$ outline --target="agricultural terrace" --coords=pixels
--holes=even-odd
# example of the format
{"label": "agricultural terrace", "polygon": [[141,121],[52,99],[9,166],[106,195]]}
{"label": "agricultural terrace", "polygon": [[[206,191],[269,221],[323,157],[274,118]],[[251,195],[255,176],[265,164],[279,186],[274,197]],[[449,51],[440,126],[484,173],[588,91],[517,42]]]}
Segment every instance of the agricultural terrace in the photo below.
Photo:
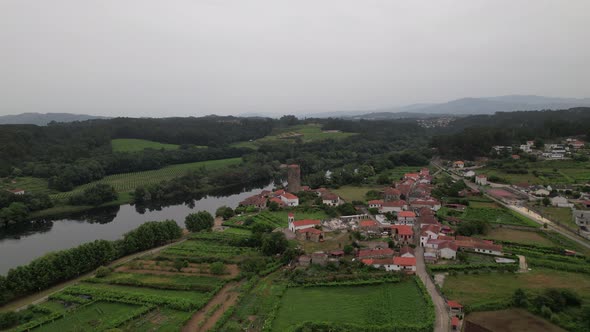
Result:
{"label": "agricultural terrace", "polygon": [[356,135],[356,133],[351,133],[336,131],[323,131],[320,124],[307,124],[303,125],[298,125],[279,130],[275,133],[251,142],[239,142],[230,145],[234,147],[245,147],[257,149],[259,145],[266,143],[276,143],[278,142],[293,143],[300,139],[304,142],[319,141],[329,139],[339,140]]}
{"label": "agricultural terrace", "polygon": [[578,226],[575,223],[572,212],[571,208],[563,208],[548,206],[549,207],[540,206],[536,206],[535,209],[540,211],[543,216],[551,220],[570,228],[574,230],[578,230]]}
{"label": "agricultural terrace", "polygon": [[233,217],[223,223],[225,226],[245,228],[249,228],[256,223],[261,223],[269,225],[276,228],[280,227],[284,228],[288,226],[288,214],[292,212],[295,216],[295,220],[314,219],[322,220],[328,218],[327,214],[322,209],[296,209],[289,211],[274,211],[274,212],[266,210],[259,213],[249,213]]}
{"label": "agricultural terrace", "polygon": [[112,139],[111,144],[113,152],[135,152],[142,151],[146,149],[165,150],[174,150],[179,149],[179,145],[175,144],[170,144],[141,139]]}
{"label": "agricultural terrace", "polygon": [[227,159],[213,160],[207,161],[174,165],[169,166],[156,170],[128,173],[124,173],[107,176],[100,180],[80,186],[71,191],[52,195],[52,198],[61,199],[65,199],[88,188],[100,183],[107,184],[113,186],[118,193],[134,191],[136,187],[149,185],[158,183],[165,180],[169,180],[183,175],[190,171],[197,170],[201,168],[208,169],[217,169],[242,163],[242,158],[229,158]]}
{"label": "agricultural terrace", "polygon": [[384,283],[379,285],[361,286],[307,287],[288,288],[283,296],[275,319],[272,324],[272,331],[287,331],[304,322],[325,323],[331,326],[345,325],[369,327],[389,327],[418,326],[422,324],[432,324],[433,318],[433,307],[429,306],[422,291],[413,280],[396,283]]}
{"label": "agricultural terrace", "polygon": [[538,316],[532,314],[523,309],[507,309],[509,310],[504,310],[481,312],[472,313],[466,317],[466,320],[493,331],[518,332],[525,331],[561,332],[566,331],[561,328]]}
{"label": "agricultural terrace", "polygon": [[536,231],[521,230],[506,228],[502,228],[494,228],[482,237],[486,239],[498,241],[507,241],[522,244],[527,244],[547,246],[553,246],[555,243],[541,233]]}
{"label": "agricultural terrace", "polygon": [[504,161],[501,167],[487,167],[480,169],[480,172],[491,176],[495,176],[500,178],[511,184],[523,183],[536,184],[553,184],[560,183],[564,184],[585,183],[590,177],[590,165],[586,162],[582,162],[571,160],[558,160],[529,162],[521,159],[520,161]]}
{"label": "agricultural terrace", "polygon": [[46,194],[51,194],[59,192],[48,188],[48,183],[46,179],[30,177],[19,177],[14,179],[9,179],[7,178],[0,182],[0,190],[6,190],[20,188],[18,189],[23,189],[27,192],[39,193]]}
{"label": "agricultural terrace", "polygon": [[78,283],[50,296],[48,301],[41,303],[33,309],[26,309],[33,313],[33,320],[18,327],[14,331],[25,331],[33,328],[40,331],[100,331],[122,327],[125,331],[179,331],[188,324],[191,331],[213,327],[225,310],[236,302],[241,288],[236,287],[237,281],[243,277],[238,266],[242,263],[242,255],[251,259],[258,259],[264,269],[276,269],[280,264],[272,259],[264,257],[255,249],[238,246],[249,236],[243,234],[205,233],[197,233],[190,236],[188,240],[173,245],[158,254],[139,257],[92,277],[84,279]]}

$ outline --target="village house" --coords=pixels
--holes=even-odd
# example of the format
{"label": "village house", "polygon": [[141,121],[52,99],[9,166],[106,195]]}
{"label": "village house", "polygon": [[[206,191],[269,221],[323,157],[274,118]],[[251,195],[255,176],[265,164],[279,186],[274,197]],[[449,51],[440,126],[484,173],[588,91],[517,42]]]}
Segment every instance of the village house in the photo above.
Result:
{"label": "village house", "polygon": [[415,274],[416,270],[416,258],[414,257],[394,257],[393,260],[393,270],[396,271],[401,271],[405,272],[409,274]]}
{"label": "village house", "polygon": [[463,173],[463,177],[470,178],[474,176],[475,176],[476,173],[474,171],[470,170],[467,171]]}
{"label": "village house", "polygon": [[321,251],[316,252],[312,253],[311,258],[311,264],[313,264],[322,266],[326,266],[328,261],[328,255],[325,253]]}
{"label": "village house", "polygon": [[460,169],[464,168],[464,162],[462,161],[456,161],[453,163],[453,167],[455,168],[459,168]]}
{"label": "village house", "polygon": [[447,259],[456,259],[457,252],[458,250],[458,246],[454,243],[451,241],[447,241],[447,242],[440,244],[438,248],[438,251],[440,258]]}
{"label": "village house", "polygon": [[484,186],[487,185],[487,176],[483,174],[480,174],[476,176],[475,181],[476,184]]}
{"label": "village house", "polygon": [[303,220],[295,221],[295,218],[293,213],[289,213],[288,218],[288,227],[292,232],[296,232],[298,230],[309,228],[314,228],[317,226],[321,226],[321,221],[319,220]]}
{"label": "village house", "polygon": [[371,200],[369,201],[368,202],[368,207],[371,208],[375,208],[380,209],[382,206],[384,202],[383,200]]}
{"label": "village house", "polygon": [[284,207],[285,205],[285,203],[278,197],[272,197],[268,200],[270,204],[271,203],[275,203],[280,207]]}
{"label": "village house", "polygon": [[422,229],[420,236],[420,246],[425,247],[427,242],[432,239],[436,239],[438,238],[441,227],[438,225],[428,225],[423,228]]}
{"label": "village house", "polygon": [[533,193],[534,196],[541,197],[545,197],[550,195],[550,191],[545,188],[541,186],[540,188],[536,189]]}
{"label": "village house", "polygon": [[461,236],[457,236],[454,242],[460,250],[473,251],[477,253],[481,253],[494,255],[501,256],[503,255],[502,250],[502,246],[500,245],[493,244],[493,242],[469,237]]}
{"label": "village house", "polygon": [[311,257],[307,255],[301,255],[303,256],[299,256],[298,261],[299,265],[303,267],[309,267],[311,263]]}
{"label": "village house", "polygon": [[280,197],[281,201],[287,206],[294,207],[299,205],[299,201],[298,197],[288,192],[284,192]]}
{"label": "village house", "polygon": [[321,230],[314,228],[306,228],[302,229],[296,230],[296,238],[299,240],[304,240],[316,242],[322,242],[324,239],[324,232]]}
{"label": "village house", "polygon": [[247,198],[239,203],[239,205],[244,206],[251,206],[255,207],[259,209],[265,209],[267,205],[267,198],[264,196],[260,194],[261,195],[255,195]]}
{"label": "village house", "polygon": [[395,188],[389,187],[388,187],[384,189],[384,200],[387,201],[391,201],[400,200],[401,194],[402,194],[400,190]]}
{"label": "village house", "polygon": [[437,200],[432,198],[428,198],[426,199],[420,199],[412,200],[411,203],[411,207],[415,209],[419,209],[425,207],[429,208],[434,211],[438,211],[441,207],[441,203]]}
{"label": "village house", "polygon": [[574,206],[574,204],[570,203],[567,199],[567,198],[561,196],[558,196],[551,198],[551,205],[555,207],[570,207],[570,208]]}
{"label": "village house", "polygon": [[524,145],[520,145],[519,148],[522,151],[527,153],[531,153],[532,151],[531,146],[530,146],[527,144],[522,144]]}
{"label": "village house", "polygon": [[409,225],[413,225],[416,220],[416,214],[412,211],[401,211],[397,213],[397,220],[396,224]]}
{"label": "village house", "polygon": [[322,198],[322,202],[324,205],[333,206],[338,206],[343,204],[344,203],[339,196],[330,192],[326,192],[321,196]]}
{"label": "village house", "polygon": [[439,223],[435,216],[433,215],[419,215],[421,216],[417,217],[417,222],[419,225],[421,229],[422,229],[427,226],[432,225],[439,225]]}
{"label": "village house", "polygon": [[417,181],[421,178],[419,173],[408,173],[404,174],[404,180],[413,179],[411,180]]}
{"label": "village house", "polygon": [[419,173],[421,177],[426,177],[430,176],[430,170],[427,168],[422,168]]}
{"label": "village house", "polygon": [[414,242],[414,235],[413,231],[412,226],[408,225],[392,225],[391,227],[394,240],[399,244],[410,244]]}
{"label": "village house", "polygon": [[358,259],[377,258],[388,258],[393,256],[394,254],[394,250],[389,248],[386,248],[382,249],[360,249],[357,254]]}
{"label": "village house", "polygon": [[400,257],[415,257],[414,249],[406,245],[400,249]]}
{"label": "village house", "polygon": [[377,221],[373,220],[363,220],[359,222],[359,226],[360,230],[364,232],[368,235],[380,235],[381,232],[380,225]]}
{"label": "village house", "polygon": [[381,207],[379,210],[380,213],[396,212],[400,212],[404,210],[407,210],[408,207],[406,201],[402,200],[398,200],[396,201],[387,201],[383,202]]}
{"label": "village house", "polygon": [[447,300],[447,305],[452,316],[453,315],[460,315],[463,311],[463,307],[459,302],[450,300]]}
{"label": "village house", "polygon": [[586,230],[590,229],[590,210],[579,210],[575,209],[573,212],[574,218],[576,225],[577,225],[584,230]]}

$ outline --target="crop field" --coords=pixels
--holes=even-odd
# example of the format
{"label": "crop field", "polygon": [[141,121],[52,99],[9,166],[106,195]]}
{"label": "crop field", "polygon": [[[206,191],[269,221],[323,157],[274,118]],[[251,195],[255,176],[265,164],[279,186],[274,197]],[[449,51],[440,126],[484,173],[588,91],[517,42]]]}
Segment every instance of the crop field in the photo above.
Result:
{"label": "crop field", "polygon": [[358,201],[367,201],[365,196],[368,191],[372,190],[376,190],[378,191],[383,190],[384,186],[343,186],[337,189],[332,189],[332,193],[333,192],[338,195],[347,202]]}
{"label": "crop field", "polygon": [[504,228],[494,228],[484,236],[482,236],[486,239],[506,241],[523,244],[529,244],[545,246],[553,246],[554,244],[551,240],[543,236],[535,231],[529,231],[512,229]]}
{"label": "crop field", "polygon": [[[239,226],[243,225],[246,220],[253,219],[255,223],[263,223],[268,224],[274,227],[288,227],[288,215],[291,211],[277,211],[273,212],[269,211],[264,211],[260,213],[246,214],[234,217],[224,223],[224,225],[233,226],[231,225]],[[314,219],[323,220],[329,217],[321,210],[312,210],[306,211],[292,211],[295,216],[295,220]]]}
{"label": "crop field", "polygon": [[89,331],[100,331],[113,327],[109,324],[123,318],[128,315],[128,313],[140,308],[142,306],[123,303],[105,302],[100,301],[92,303],[77,310],[75,315],[67,315],[60,319],[36,329],[34,331],[47,332]]}
{"label": "crop field", "polygon": [[512,184],[520,183],[541,184],[547,184],[562,183],[566,184],[577,183],[585,183],[590,176],[590,165],[586,162],[579,162],[571,160],[566,160],[556,161],[547,161],[527,162],[523,161],[507,163],[507,167],[513,164],[528,170],[528,174],[511,174],[502,169],[486,167],[480,170],[489,176],[497,176],[506,180]]}
{"label": "crop field", "polygon": [[573,290],[588,300],[590,300],[590,279],[587,274],[578,273],[542,268],[533,268],[531,272],[518,274],[508,273],[494,273],[462,275],[450,275],[445,278],[443,289],[444,294],[450,299],[457,300],[465,305],[475,305],[509,300],[512,296],[515,290],[519,288],[536,292],[549,288],[565,288]]}
{"label": "crop field", "polygon": [[502,208],[501,209],[495,208],[476,208],[468,207],[464,213],[458,217],[465,220],[482,220],[497,224],[501,224],[522,226],[539,227],[539,225],[533,221],[528,219],[513,212],[509,210]]}
{"label": "crop field", "polygon": [[107,176],[100,180],[80,186],[71,191],[52,195],[52,198],[61,199],[65,199],[71,196],[99,183],[109,184],[113,186],[117,192],[126,192],[133,191],[136,187],[159,183],[159,182],[172,179],[185,174],[190,171],[196,170],[201,168],[210,169],[214,169],[236,165],[241,163],[241,158],[227,158],[229,159],[214,160],[199,162],[174,165],[169,166],[156,170],[128,173],[124,173]]}
{"label": "crop field", "polygon": [[283,297],[277,314],[272,326],[272,331],[285,331],[298,324],[308,321],[317,322],[355,324],[366,326],[384,325],[401,326],[408,324],[418,324],[428,320],[431,314],[420,290],[412,280],[398,283],[388,283],[372,286],[288,288]]}
{"label": "crop field", "polygon": [[535,207],[542,212],[541,214],[545,217],[556,222],[564,225],[575,230],[579,229],[578,228],[573,219],[572,211],[570,208],[566,208],[552,207],[550,206],[546,207],[543,206],[539,207]]}
{"label": "crop field", "polygon": [[[228,260],[238,261],[240,255],[246,253],[253,257],[261,255],[253,249],[236,247],[235,244],[246,236],[242,234],[220,233],[193,234],[193,238],[167,248],[168,252],[137,258],[117,266],[107,275],[87,278],[50,296],[49,300],[37,305],[38,310],[32,311],[33,315],[32,320],[16,328],[24,331],[30,328],[41,331],[101,331],[118,328],[127,331],[179,331],[196,315],[204,315],[210,311],[212,306],[218,310],[216,303],[227,301],[225,288],[235,284],[240,272],[236,264],[225,264],[226,271],[218,275],[209,270],[210,263]],[[199,258],[206,259],[208,263],[196,264],[191,261]],[[211,324],[221,317],[226,307],[213,318]],[[175,268],[176,261],[185,262],[181,267]],[[238,297],[232,287],[234,301]],[[276,265],[275,261],[269,260],[272,266]]]}
{"label": "crop field", "polygon": [[523,331],[533,331],[556,332],[566,331],[561,328],[538,316],[536,316],[523,309],[507,309],[509,310],[504,310],[480,312],[469,314],[465,319],[469,321],[477,324],[492,331],[518,332]]}
{"label": "crop field", "polygon": [[145,149],[154,149],[158,150],[162,149],[167,150],[175,150],[179,148],[179,145],[162,143],[148,140],[138,139],[112,139],[111,144],[113,152],[133,152],[142,151]]}
{"label": "crop field", "polygon": [[304,142],[318,141],[322,140],[331,139],[338,140],[350,137],[356,135],[356,133],[351,133],[335,131],[323,131],[320,124],[306,124],[304,125],[299,125],[290,127],[280,131],[272,135],[267,136],[251,142],[241,142],[230,144],[234,147],[246,147],[254,149],[257,149],[259,145],[266,143],[275,143],[279,142],[290,143],[294,143],[297,139],[301,139]]}

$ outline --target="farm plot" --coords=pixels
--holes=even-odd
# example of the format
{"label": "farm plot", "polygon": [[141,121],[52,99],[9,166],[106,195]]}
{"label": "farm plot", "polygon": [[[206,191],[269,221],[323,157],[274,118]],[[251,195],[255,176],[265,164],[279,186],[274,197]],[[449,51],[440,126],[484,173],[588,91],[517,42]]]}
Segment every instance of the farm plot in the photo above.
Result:
{"label": "farm plot", "polygon": [[100,302],[94,302],[86,306],[81,307],[74,311],[75,314],[69,314],[48,324],[35,329],[35,331],[46,332],[92,331],[100,331],[111,328],[115,328],[118,321],[127,317],[129,313],[142,308],[143,306],[123,303],[107,302],[98,301]]}
{"label": "farm plot", "polygon": [[469,314],[466,318],[467,321],[472,322],[491,331],[517,332],[524,331],[564,332],[564,330],[559,327],[540,317],[532,314],[522,309],[511,309],[507,310],[480,312]]}
{"label": "farm plot", "polygon": [[132,273],[118,272],[109,274],[109,276],[101,278],[93,278],[85,280],[86,283],[135,286],[160,289],[181,290],[204,292],[209,292],[214,291],[223,284],[223,280],[215,277],[208,276],[186,275],[177,275],[173,273],[169,275],[164,275],[153,273]]}
{"label": "farm plot", "polygon": [[482,236],[486,239],[503,241],[507,241],[516,243],[549,246],[553,246],[554,243],[546,237],[535,231],[529,231],[512,229],[504,228],[494,228],[484,236]]}
{"label": "farm plot", "polygon": [[229,263],[239,261],[241,256],[258,254],[255,249],[247,247],[234,247],[221,244],[209,243],[205,243],[198,241],[186,241],[182,243],[166,249],[161,253],[164,255],[168,255],[177,256],[185,258],[189,258],[191,262],[197,261],[206,262],[221,261]]}
{"label": "farm plot", "polygon": [[464,220],[480,220],[487,221],[491,223],[521,226],[538,227],[540,226],[533,221],[528,219],[513,212],[509,210],[502,208],[501,209],[495,208],[476,208],[468,207],[464,213],[458,217]]}
{"label": "farm plot", "polygon": [[175,144],[170,144],[141,139],[112,139],[111,144],[113,152],[135,152],[142,151],[146,149],[154,149],[158,150],[162,149],[167,150],[175,150],[179,149],[179,145]]}
{"label": "farm plot", "polygon": [[124,331],[148,331],[171,332],[175,332],[180,331],[185,322],[192,316],[192,313],[183,312],[166,308],[158,308],[142,316],[140,316],[128,322],[120,328]]}
{"label": "farm plot", "polygon": [[343,186],[339,188],[331,190],[338,195],[347,202],[358,201],[366,201],[366,193],[371,190],[375,190],[379,191],[383,189],[383,186]]}
{"label": "farm plot", "polygon": [[433,315],[432,308],[428,306],[420,290],[413,280],[399,283],[389,283],[373,286],[289,288],[282,298],[278,312],[272,326],[272,331],[286,331],[303,322],[323,322],[335,326],[339,324],[350,324],[356,326],[383,326],[399,327],[432,323]]}
{"label": "farm plot", "polygon": [[143,186],[158,183],[165,180],[169,180],[183,175],[190,171],[197,170],[201,168],[209,169],[225,167],[241,163],[242,158],[227,158],[229,159],[214,160],[199,162],[174,165],[169,166],[156,170],[128,173],[123,173],[104,177],[103,179],[80,186],[71,191],[50,195],[55,199],[65,199],[88,188],[100,183],[107,184],[113,186],[117,192],[127,192],[132,191],[139,186]]}

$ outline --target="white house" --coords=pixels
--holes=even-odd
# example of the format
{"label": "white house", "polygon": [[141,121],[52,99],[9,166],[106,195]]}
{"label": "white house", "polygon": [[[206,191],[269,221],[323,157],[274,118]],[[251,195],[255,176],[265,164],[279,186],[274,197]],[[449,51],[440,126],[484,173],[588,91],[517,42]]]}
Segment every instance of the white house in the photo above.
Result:
{"label": "white house", "polygon": [[462,161],[456,161],[453,163],[453,167],[456,168],[464,168],[464,162]]}
{"label": "white house", "polygon": [[321,221],[319,220],[303,220],[295,221],[294,218],[294,214],[290,213],[288,216],[288,228],[293,232],[303,229],[316,227],[321,225]]}
{"label": "white house", "polygon": [[573,204],[568,201],[565,197],[560,196],[556,196],[556,197],[551,198],[551,205],[557,207],[573,207]]}
{"label": "white house", "polygon": [[329,206],[338,206],[342,204],[343,204],[343,202],[339,196],[335,194],[327,192],[322,195],[322,203]]}
{"label": "white house", "polygon": [[409,258],[415,257],[414,249],[408,246],[405,246],[400,249],[400,257],[411,257]]}
{"label": "white house", "polygon": [[383,202],[379,212],[381,213],[394,212],[400,212],[407,209],[408,208],[407,203],[403,200],[399,200],[395,201]]}
{"label": "white house", "polygon": [[287,206],[297,206],[299,205],[299,201],[298,197],[290,193],[286,192],[280,196],[281,201]]}
{"label": "white house", "polygon": [[527,145],[529,144],[523,144],[525,145],[520,145],[519,149],[524,152],[530,153],[531,152],[532,152],[531,146]]}
{"label": "white house", "polygon": [[420,246],[425,247],[428,240],[432,239],[436,239],[438,238],[438,234],[440,230],[440,226],[436,225],[429,225],[423,228],[420,237]]}
{"label": "white house", "polygon": [[414,257],[394,257],[393,260],[393,270],[396,271],[403,271],[407,273],[414,274],[416,271],[416,258]]}
{"label": "white house", "polygon": [[450,241],[448,241],[445,243],[440,244],[438,249],[440,257],[446,259],[455,259],[456,257],[457,252],[458,248],[456,244],[455,244]]}
{"label": "white house", "polygon": [[463,175],[464,177],[469,178],[475,176],[475,172],[471,170],[469,170],[463,173]]}
{"label": "white house", "polygon": [[550,195],[550,191],[544,188],[540,188],[535,191],[532,193],[536,196],[546,196]]}
{"label": "white house", "polygon": [[368,207],[371,208],[375,208],[380,209],[384,203],[383,200],[372,200],[368,201]]}
{"label": "white house", "polygon": [[476,184],[481,185],[487,185],[487,176],[482,174],[478,175],[477,175],[475,179]]}
{"label": "white house", "polygon": [[396,224],[409,225],[413,225],[416,219],[416,215],[414,212],[410,211],[401,211],[397,213],[397,220]]}

